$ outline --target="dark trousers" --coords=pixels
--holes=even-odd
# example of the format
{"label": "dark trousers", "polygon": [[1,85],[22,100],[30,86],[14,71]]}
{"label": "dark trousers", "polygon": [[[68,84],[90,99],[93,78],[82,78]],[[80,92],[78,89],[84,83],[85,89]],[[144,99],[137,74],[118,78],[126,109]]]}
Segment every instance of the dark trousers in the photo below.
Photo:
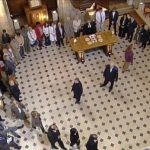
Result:
{"label": "dark trousers", "polygon": [[64,45],[63,38],[61,38],[57,40],[57,44],[60,48],[62,44],[63,47]]}
{"label": "dark trousers", "polygon": [[80,32],[78,31],[79,32],[74,32],[74,34],[75,38],[80,36]]}
{"label": "dark trousers", "polygon": [[12,93],[12,94],[16,101],[19,101],[20,93]]}
{"label": "dark trousers", "polygon": [[59,146],[63,149],[65,149],[65,147],[63,141],[60,139],[58,139],[58,141],[54,141],[50,140],[50,142],[53,149],[55,147],[55,143],[58,142]]}
{"label": "dark trousers", "polygon": [[114,81],[115,80],[110,81],[107,79],[105,79],[103,85],[104,86],[108,84],[109,81],[111,84],[109,88],[111,91],[113,89]]}
{"label": "dark trousers", "polygon": [[109,31],[111,27],[113,25],[115,36],[116,34],[116,22],[115,22],[112,24],[112,22],[109,22],[109,29],[108,27]]}
{"label": "dark trousers", "polygon": [[51,42],[49,36],[45,36],[45,46],[47,46],[51,45]]}
{"label": "dark trousers", "polygon": [[71,141],[70,146],[74,146],[76,143],[78,147],[80,144],[80,140],[77,141],[72,142]]}
{"label": "dark trousers", "polygon": [[118,37],[119,35],[119,37],[123,37],[123,34],[124,28],[120,26],[119,29]]}
{"label": "dark trousers", "polygon": [[24,47],[22,46],[20,46],[20,56],[23,58],[25,54],[24,53]]}
{"label": "dark trousers", "polygon": [[42,40],[40,40],[42,39],[38,40],[38,45],[41,49],[43,47]]}
{"label": "dark trousers", "polygon": [[125,38],[129,40],[130,43],[132,41],[133,35],[134,32],[128,32],[127,34],[127,38]]}
{"label": "dark trousers", "polygon": [[146,42],[145,41],[141,43],[143,44],[141,46],[144,50],[146,46]]}

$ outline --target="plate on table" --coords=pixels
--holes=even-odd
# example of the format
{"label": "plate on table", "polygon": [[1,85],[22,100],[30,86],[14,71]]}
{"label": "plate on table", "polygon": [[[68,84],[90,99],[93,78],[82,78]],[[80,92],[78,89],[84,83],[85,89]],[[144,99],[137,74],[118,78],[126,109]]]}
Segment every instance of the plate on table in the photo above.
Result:
{"label": "plate on table", "polygon": [[89,45],[91,45],[93,43],[89,41],[89,42],[86,43]]}
{"label": "plate on table", "polygon": [[85,42],[86,40],[87,42],[91,40],[89,38],[85,38]]}

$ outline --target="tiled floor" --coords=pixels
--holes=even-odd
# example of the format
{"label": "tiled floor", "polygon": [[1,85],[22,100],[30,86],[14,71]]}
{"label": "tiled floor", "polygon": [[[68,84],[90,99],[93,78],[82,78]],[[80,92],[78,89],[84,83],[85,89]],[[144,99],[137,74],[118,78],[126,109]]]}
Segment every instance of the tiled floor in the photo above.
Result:
{"label": "tiled floor", "polygon": [[[20,88],[22,92],[23,103],[26,105],[28,114],[33,110],[36,110],[41,113],[42,120],[46,130],[51,123],[56,122],[60,130],[62,138],[67,148],[69,148],[69,133],[70,127],[75,127],[79,130],[81,141],[81,150],[85,150],[85,144],[89,136],[89,134],[94,133],[98,134],[99,140],[99,150],[140,150],[150,146],[150,66],[150,47],[147,47],[143,53],[135,44],[134,47],[134,51],[135,57],[133,66],[130,66],[130,71],[122,73],[122,68],[124,56],[124,50],[129,43],[121,39],[118,44],[114,45],[114,54],[110,57],[106,57],[100,49],[86,54],[86,60],[84,64],[77,64],[74,53],[69,47],[58,49],[54,46],[40,51],[32,52],[25,59],[17,68],[17,75]],[[50,150],[50,144],[45,134],[44,136],[40,130],[32,130],[28,127],[24,127],[22,130],[18,131],[22,137],[19,143],[22,147],[22,150]],[[115,62],[120,69],[119,72],[119,79],[111,93],[108,92],[108,87],[100,88],[100,85],[103,81],[102,73],[106,65],[112,61]],[[75,77],[79,77],[83,85],[84,93],[82,97],[80,105],[75,104],[75,100],[72,98],[73,94],[71,92],[71,86]],[[7,117],[6,125],[12,125],[13,119],[12,120],[9,114]],[[5,98],[7,103],[10,101]]]}

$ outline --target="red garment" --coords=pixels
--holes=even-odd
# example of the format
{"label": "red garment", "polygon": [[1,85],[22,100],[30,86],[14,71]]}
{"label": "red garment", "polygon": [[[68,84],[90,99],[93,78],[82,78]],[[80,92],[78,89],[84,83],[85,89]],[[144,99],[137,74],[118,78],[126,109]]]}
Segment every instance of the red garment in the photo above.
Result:
{"label": "red garment", "polygon": [[34,28],[37,38],[37,40],[42,40],[42,35],[43,37],[42,30],[41,26],[37,26]]}

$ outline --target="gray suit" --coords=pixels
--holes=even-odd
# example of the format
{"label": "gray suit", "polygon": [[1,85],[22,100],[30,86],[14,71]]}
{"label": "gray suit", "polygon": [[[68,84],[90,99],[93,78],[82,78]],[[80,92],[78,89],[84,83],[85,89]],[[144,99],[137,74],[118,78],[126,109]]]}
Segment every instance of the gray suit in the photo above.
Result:
{"label": "gray suit", "polygon": [[11,110],[13,114],[14,114],[17,119],[19,119],[23,120],[27,119],[26,115],[24,111],[25,106],[23,104],[19,103],[18,102],[18,107],[14,105],[11,106]]}

